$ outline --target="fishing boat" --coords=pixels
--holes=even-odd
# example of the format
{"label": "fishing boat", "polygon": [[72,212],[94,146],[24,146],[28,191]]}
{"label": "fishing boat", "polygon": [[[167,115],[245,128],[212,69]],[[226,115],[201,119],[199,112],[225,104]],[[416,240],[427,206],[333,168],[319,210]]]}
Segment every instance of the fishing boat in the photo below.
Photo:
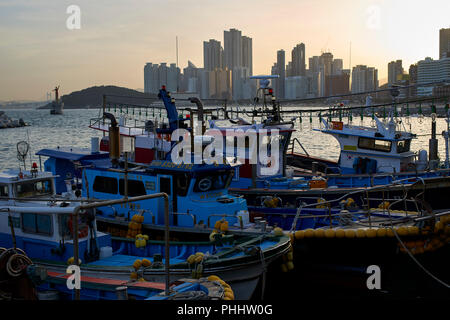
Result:
{"label": "fishing boat", "polygon": [[[290,242],[288,236],[262,233],[235,235],[228,233],[226,228],[222,227],[211,237],[194,237],[190,240],[169,241],[169,196],[164,193],[153,193],[132,197],[130,192],[129,197],[111,200],[85,203],[74,192],[57,196],[55,192],[55,176],[50,173],[34,173],[23,171],[17,175],[10,172],[1,176],[0,187],[1,193],[0,214],[0,246],[6,248],[21,248],[35,264],[44,267],[50,274],[50,279],[65,272],[69,259],[78,255],[81,260],[81,271],[88,281],[91,278],[110,278],[122,281],[142,279],[151,282],[162,283],[169,273],[172,280],[199,278],[203,276],[218,276],[232,287],[236,299],[248,299],[253,295],[258,284],[265,276],[267,266],[287,253],[290,247]],[[130,236],[112,236],[97,229],[96,213],[92,209],[133,203],[137,204],[163,196],[164,218],[164,239],[142,229],[144,211],[134,215],[128,225]],[[223,220],[220,224],[228,225],[227,221]],[[86,293],[86,297],[92,293]]]}

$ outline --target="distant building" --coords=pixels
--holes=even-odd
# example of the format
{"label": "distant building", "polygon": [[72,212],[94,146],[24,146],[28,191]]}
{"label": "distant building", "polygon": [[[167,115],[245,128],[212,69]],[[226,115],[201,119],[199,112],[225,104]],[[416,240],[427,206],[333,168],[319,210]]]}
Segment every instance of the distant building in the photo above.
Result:
{"label": "distant building", "polygon": [[231,92],[232,92],[232,71],[226,68],[224,69],[217,69],[213,71],[208,71],[209,81],[209,98],[226,99],[231,100],[232,98]]}
{"label": "distant building", "polygon": [[392,61],[388,63],[388,84],[391,85],[397,83],[397,78],[403,74],[404,72],[402,65],[402,60],[395,60],[397,61]]}
{"label": "distant building", "polygon": [[420,85],[426,83],[442,81],[450,81],[450,57],[437,60],[428,57],[422,60],[417,63],[417,96],[423,96],[432,95],[434,86],[430,86]]}
{"label": "distant building", "polygon": [[308,77],[306,76],[292,76],[290,77],[286,77],[285,82],[285,99],[299,99],[306,98],[308,93]]}
{"label": "distant building", "polygon": [[211,39],[208,41],[203,41],[203,53],[204,69],[208,71],[214,70],[218,68],[221,69],[223,66],[223,50],[220,41],[215,40]]}
{"label": "distant building", "polygon": [[242,38],[241,31],[235,29],[231,29],[228,31],[224,31],[224,67],[228,68],[229,70],[233,70],[233,68],[242,66]]}
{"label": "distant building", "polygon": [[354,93],[359,93],[369,91],[373,91],[378,89],[378,70],[372,67],[368,67],[365,65],[358,65],[353,67],[352,71],[351,92]]}
{"label": "distant building", "polygon": [[277,54],[276,73],[274,73],[279,75],[279,79],[278,77],[275,82],[277,83],[276,88],[275,94],[278,99],[285,99],[285,77],[286,79],[285,70],[285,52],[284,50],[280,50],[276,52],[278,53]]}
{"label": "distant building", "polygon": [[446,58],[450,58],[450,28],[444,29],[444,28],[439,30],[439,58],[441,59]]}
{"label": "distant building", "polygon": [[319,56],[314,56],[309,58],[309,71],[312,72],[319,72],[320,59]]}
{"label": "distant building", "polygon": [[[410,85],[415,85],[417,82],[417,75],[418,69],[417,64],[411,64],[409,68],[409,77]],[[413,87],[410,87],[409,94],[411,96],[416,96],[417,94],[417,89],[415,86],[411,86]]]}
{"label": "distant building", "polygon": [[325,76],[325,90],[324,95],[327,96],[335,95],[348,94],[350,91],[349,84],[350,86],[350,70],[342,70],[341,68],[340,74],[334,74]]}
{"label": "distant building", "polygon": [[252,38],[250,38],[246,36],[242,36],[242,67],[248,68],[249,70],[249,75],[252,76],[253,74],[253,67],[252,62],[253,64],[252,57]]}
{"label": "distant building", "polygon": [[328,52],[324,52],[319,58],[319,65],[322,65],[324,70],[324,74],[325,76],[330,75],[332,74],[333,58],[333,57],[332,53]]}
{"label": "distant building", "polygon": [[169,68],[166,63],[157,64],[147,63],[144,67],[144,93],[158,93],[162,85],[166,85],[167,89],[174,92],[178,91],[180,86],[181,73],[179,68],[177,68],[175,63],[170,64]]}
{"label": "distant building", "polygon": [[331,74],[334,75],[340,75],[342,74],[343,66],[343,60],[341,59],[334,59],[332,62],[332,67]]}
{"label": "distant building", "polygon": [[291,66],[289,72],[290,76],[304,76],[306,75],[305,54],[305,43],[301,43],[294,47],[291,53],[291,59],[292,57]]}
{"label": "distant building", "polygon": [[188,65],[187,67],[183,69],[183,74],[181,87],[181,91],[188,92],[195,92],[199,93],[199,74],[198,70],[200,70],[190,61],[188,61]]}
{"label": "distant building", "polygon": [[244,99],[241,97],[249,95],[246,93],[249,89],[249,76],[253,75],[252,46],[252,38],[246,36],[242,36],[242,32],[236,29],[231,29],[228,31],[224,31],[223,68],[230,70],[232,79],[232,94],[233,99]]}

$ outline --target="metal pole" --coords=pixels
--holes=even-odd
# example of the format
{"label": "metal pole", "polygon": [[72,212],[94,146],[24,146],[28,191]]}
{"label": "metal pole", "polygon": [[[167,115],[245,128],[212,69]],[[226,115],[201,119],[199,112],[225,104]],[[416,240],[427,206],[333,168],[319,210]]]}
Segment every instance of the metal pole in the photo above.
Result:
{"label": "metal pole", "polygon": [[[80,210],[93,209],[99,207],[120,204],[151,199],[163,197],[164,199],[165,221],[165,254],[166,258],[165,265],[166,279],[165,290],[165,294],[169,295],[170,272],[170,268],[169,233],[169,196],[165,193],[155,193],[146,195],[120,199],[97,202],[80,205],[74,208],[72,215],[75,219],[75,223],[73,224],[74,230],[74,264],[78,266],[79,257],[78,220]],[[75,300],[80,300],[80,289],[75,289]]]}

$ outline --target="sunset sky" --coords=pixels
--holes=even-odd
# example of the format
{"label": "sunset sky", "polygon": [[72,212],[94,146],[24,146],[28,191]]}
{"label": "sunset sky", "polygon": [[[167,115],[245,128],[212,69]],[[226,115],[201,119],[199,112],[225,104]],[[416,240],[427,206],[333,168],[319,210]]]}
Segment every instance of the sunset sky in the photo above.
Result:
{"label": "sunset sky", "polygon": [[[65,94],[94,85],[116,85],[131,88],[143,88],[143,67],[146,62],[158,63],[163,62],[172,63],[176,61],[175,38],[179,40],[179,67],[185,68],[189,59],[198,67],[203,67],[203,40],[215,39],[223,42],[223,31],[232,28],[240,29],[243,35],[253,38],[253,74],[268,74],[276,58],[276,51],[283,48],[286,52],[286,63],[290,61],[292,47],[301,42],[306,44],[306,58],[330,50],[335,57],[344,59],[344,68],[349,68],[350,41],[352,54],[351,65],[364,64],[378,68],[381,84],[387,77],[387,65],[390,60],[402,59],[404,68],[428,56],[437,59],[439,47],[439,28],[450,28],[450,0],[381,0],[341,1],[325,0],[308,1],[302,0],[176,0],[69,0],[0,0],[0,100],[27,99],[44,99],[46,94],[57,84],[61,85],[61,93]],[[69,5],[78,5],[81,10],[81,30],[70,30],[65,26],[69,15],[65,12]]]}

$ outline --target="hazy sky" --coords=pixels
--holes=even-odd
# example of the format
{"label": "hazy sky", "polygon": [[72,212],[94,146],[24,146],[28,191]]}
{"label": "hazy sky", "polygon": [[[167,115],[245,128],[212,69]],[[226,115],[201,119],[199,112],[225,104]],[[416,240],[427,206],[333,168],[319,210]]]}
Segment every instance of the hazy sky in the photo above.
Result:
{"label": "hazy sky", "polygon": [[[427,57],[438,58],[439,42],[439,28],[450,28],[450,0],[363,0],[359,1],[341,0],[277,0],[95,0],[0,0],[0,100],[25,99],[42,99],[57,84],[61,85],[61,93],[65,94],[91,86],[108,84],[134,88],[143,88],[143,67],[146,62],[158,63],[163,62],[172,63],[176,61],[175,36],[179,41],[179,66],[184,69],[189,59],[198,67],[203,67],[203,40],[216,39],[223,43],[223,31],[232,28],[240,29],[243,34],[253,38],[253,74],[268,74],[276,58],[276,51],[283,48],[286,52],[286,63],[291,60],[291,49],[300,42],[306,43],[306,58],[328,50],[337,58],[344,59],[344,68],[349,68],[349,51],[351,42],[351,65],[364,64],[378,68],[380,81],[387,77],[387,63],[392,60],[403,59],[403,67],[407,70],[410,64]],[[69,15],[65,12],[69,5],[78,5],[81,10],[81,29],[70,30],[65,26]]]}

